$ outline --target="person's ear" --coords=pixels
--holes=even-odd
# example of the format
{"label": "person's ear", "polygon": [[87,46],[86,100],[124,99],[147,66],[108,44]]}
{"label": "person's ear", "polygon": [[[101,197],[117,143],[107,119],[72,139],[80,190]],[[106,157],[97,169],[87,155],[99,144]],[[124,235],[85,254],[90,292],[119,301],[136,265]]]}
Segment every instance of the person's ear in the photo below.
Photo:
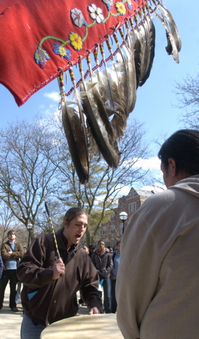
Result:
{"label": "person's ear", "polygon": [[68,226],[68,223],[64,218],[63,222],[63,226],[66,227]]}
{"label": "person's ear", "polygon": [[173,158],[169,158],[168,161],[170,172],[173,178],[174,177],[176,176],[176,162]]}

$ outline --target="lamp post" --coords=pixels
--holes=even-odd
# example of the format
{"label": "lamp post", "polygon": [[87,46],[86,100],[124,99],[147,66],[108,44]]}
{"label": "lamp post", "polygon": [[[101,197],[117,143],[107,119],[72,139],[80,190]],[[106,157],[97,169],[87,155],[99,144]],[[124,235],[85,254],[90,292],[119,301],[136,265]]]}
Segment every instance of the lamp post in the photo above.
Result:
{"label": "lamp post", "polygon": [[123,224],[122,235],[124,233],[124,229],[125,221],[127,220],[128,216],[129,215],[125,212],[121,212],[119,215],[119,217]]}
{"label": "lamp post", "polygon": [[29,248],[31,236],[31,231],[33,227],[33,226],[30,222],[27,226],[27,229],[29,233],[28,238],[28,248]]}

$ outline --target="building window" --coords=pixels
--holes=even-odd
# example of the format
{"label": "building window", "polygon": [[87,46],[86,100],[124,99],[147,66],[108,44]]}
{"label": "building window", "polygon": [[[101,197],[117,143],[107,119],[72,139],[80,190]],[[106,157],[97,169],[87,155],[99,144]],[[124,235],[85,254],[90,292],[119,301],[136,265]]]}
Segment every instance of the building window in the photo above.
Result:
{"label": "building window", "polygon": [[132,213],[133,211],[133,204],[129,204],[129,213]]}
{"label": "building window", "polygon": [[102,231],[102,235],[106,235],[106,227],[103,227]]}
{"label": "building window", "polygon": [[114,221],[115,219],[115,214],[112,214],[111,217],[111,221]]}
{"label": "building window", "polygon": [[136,203],[133,203],[133,210],[135,213],[136,209]]}
{"label": "building window", "polygon": [[113,224],[111,227],[111,233],[115,233],[115,226]]}
{"label": "building window", "polygon": [[131,198],[135,197],[134,196],[134,191],[131,191]]}

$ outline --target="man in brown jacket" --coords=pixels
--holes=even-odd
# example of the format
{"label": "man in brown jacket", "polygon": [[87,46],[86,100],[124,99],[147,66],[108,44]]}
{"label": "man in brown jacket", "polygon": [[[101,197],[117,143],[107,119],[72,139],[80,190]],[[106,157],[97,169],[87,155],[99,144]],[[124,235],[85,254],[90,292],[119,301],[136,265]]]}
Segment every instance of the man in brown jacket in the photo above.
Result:
{"label": "man in brown jacket", "polygon": [[20,262],[17,272],[19,280],[23,283],[23,289],[21,293],[21,298],[24,311],[24,315],[21,330],[21,339],[39,339],[42,331],[47,325],[59,320],[70,317],[75,316],[78,310],[76,292],[79,290],[83,299],[89,310],[89,314],[99,313],[101,306],[101,301],[98,289],[98,274],[87,253],[79,244],[80,240],[88,227],[88,216],[85,211],[80,208],[70,208],[65,215],[63,223],[63,228],[56,232],[57,243],[61,258],[57,259],[54,242],[52,234],[42,234],[33,240],[29,249]]}
{"label": "man in brown jacket", "polygon": [[4,264],[4,269],[1,280],[0,287],[0,310],[3,306],[3,304],[5,289],[7,285],[8,281],[10,281],[10,291],[9,306],[13,312],[17,312],[18,310],[16,306],[15,298],[16,292],[16,286],[18,281],[16,273],[19,258],[22,258],[24,252],[21,243],[15,241],[16,235],[14,230],[10,230],[7,235],[8,237],[8,241],[4,243],[3,244],[1,250],[1,254]]}

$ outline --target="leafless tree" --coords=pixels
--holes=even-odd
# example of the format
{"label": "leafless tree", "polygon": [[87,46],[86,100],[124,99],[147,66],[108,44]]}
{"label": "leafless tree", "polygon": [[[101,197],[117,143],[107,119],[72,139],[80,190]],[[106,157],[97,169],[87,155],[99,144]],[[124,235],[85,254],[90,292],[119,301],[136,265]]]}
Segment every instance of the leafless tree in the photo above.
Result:
{"label": "leafless tree", "polygon": [[180,118],[180,120],[186,125],[184,126],[188,126],[192,128],[199,128],[199,73],[197,73],[195,78],[194,78],[189,75],[188,75],[186,79],[184,79],[182,83],[180,83],[176,84],[176,93],[179,104],[179,106],[178,107],[182,109],[182,114]]}
{"label": "leafless tree", "polygon": [[53,180],[56,171],[56,167],[51,161],[56,155],[54,135],[48,128],[39,121],[35,120],[33,123],[21,122],[12,123],[7,128],[0,131],[0,198],[18,220],[27,227],[30,222],[33,226],[32,237],[36,226],[36,219],[39,209],[48,196],[50,196],[54,191],[56,183]]}
{"label": "leafless tree", "polygon": [[140,158],[147,158],[149,152],[149,148],[144,142],[144,133],[143,126],[136,121],[133,121],[133,124],[127,128],[125,135],[121,140],[120,145],[121,156],[119,165],[117,169],[109,167],[104,160],[94,156],[90,156],[89,173],[89,181],[84,185],[80,184],[73,164],[68,154],[68,149],[67,142],[63,140],[61,144],[59,163],[59,179],[62,183],[61,188],[57,197],[61,201],[67,206],[78,206],[86,209],[90,217],[90,225],[86,235],[86,242],[88,246],[92,242],[93,242],[101,223],[106,221],[106,215],[107,211],[117,206],[117,197],[122,188],[125,186],[131,187],[135,182],[145,182],[148,171],[143,169],[137,165]]}

